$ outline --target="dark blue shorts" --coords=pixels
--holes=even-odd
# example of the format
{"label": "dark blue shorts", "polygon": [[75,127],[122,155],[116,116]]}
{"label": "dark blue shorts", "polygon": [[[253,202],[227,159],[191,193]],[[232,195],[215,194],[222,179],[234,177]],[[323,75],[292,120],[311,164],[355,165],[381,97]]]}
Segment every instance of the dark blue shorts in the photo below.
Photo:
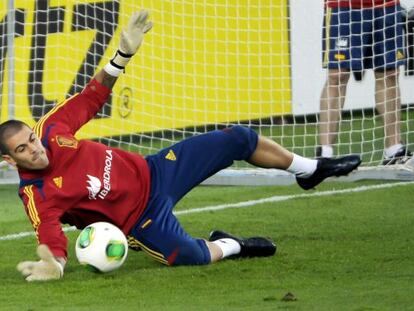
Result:
{"label": "dark blue shorts", "polygon": [[400,5],[381,8],[352,9],[348,8],[327,8],[325,14],[325,18],[323,30],[323,66],[331,69],[348,69],[356,71],[366,69],[392,69],[404,64],[403,33],[402,15]]}
{"label": "dark blue shorts", "polygon": [[207,178],[232,164],[234,160],[245,160],[249,158],[256,148],[258,137],[254,131],[240,126],[211,132],[189,138],[146,158],[150,168],[151,176],[151,189],[149,201],[146,210],[132,230],[130,234],[135,239],[135,243],[155,259],[167,265],[193,265],[208,264],[211,260],[209,251],[204,240],[194,238],[185,232],[172,212],[174,206],[184,195]]}

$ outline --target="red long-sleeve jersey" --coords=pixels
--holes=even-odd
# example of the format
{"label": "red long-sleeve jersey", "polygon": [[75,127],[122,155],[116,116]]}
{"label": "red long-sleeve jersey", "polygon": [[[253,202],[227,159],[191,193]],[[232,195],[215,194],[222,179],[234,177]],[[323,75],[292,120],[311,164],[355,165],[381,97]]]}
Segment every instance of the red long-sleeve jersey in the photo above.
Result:
{"label": "red long-sleeve jersey", "polygon": [[108,221],[118,226],[127,235],[145,208],[148,200],[150,188],[150,175],[147,163],[141,156],[88,140],[77,140],[74,135],[81,126],[89,121],[101,108],[110,94],[110,90],[93,79],[81,93],[74,96],[56,106],[35,125],[34,130],[45,146],[50,163],[46,170],[36,171],[29,171],[19,170],[20,180],[19,194],[25,206],[26,212],[32,224],[40,244],[47,244],[54,255],[60,257],[67,257],[67,240],[61,228],[61,223],[66,223],[80,228],[97,221]]}
{"label": "red long-sleeve jersey", "polygon": [[382,7],[386,7],[395,5],[399,4],[399,0],[325,0],[326,6],[329,7],[334,8],[338,7],[359,8],[365,8]]}

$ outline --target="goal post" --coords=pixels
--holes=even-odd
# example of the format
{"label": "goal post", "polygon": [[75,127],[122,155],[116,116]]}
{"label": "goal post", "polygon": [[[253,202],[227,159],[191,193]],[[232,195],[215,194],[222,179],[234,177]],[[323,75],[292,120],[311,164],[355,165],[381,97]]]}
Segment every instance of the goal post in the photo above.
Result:
{"label": "goal post", "polygon": [[[209,0],[194,1],[78,0],[8,0],[0,3],[0,122],[13,117],[32,125],[55,105],[82,89],[86,82],[109,61],[116,49],[121,31],[132,12],[145,8],[149,10],[155,27],[146,35],[143,45],[116,83],[111,97],[96,118],[82,128],[77,137],[96,140],[145,155],[153,153],[182,139],[214,129],[239,124],[250,126],[259,133],[273,139],[295,153],[309,157],[315,157],[315,148],[318,143],[318,119],[320,95],[327,73],[322,67],[322,26],[324,5],[322,0],[289,0],[233,1]],[[336,155],[357,153],[362,155],[363,161],[360,178],[408,179],[406,172],[412,172],[410,166],[397,166],[385,169],[380,165],[384,147],[383,122],[375,112],[373,72],[367,71],[362,81],[350,81],[335,150]],[[261,171],[239,163],[229,170],[219,173],[207,182],[239,184],[248,180],[253,184],[281,184],[294,182],[293,176],[277,170]],[[407,65],[400,68],[402,136],[409,149],[414,150],[414,87],[414,70]],[[6,166],[0,169],[0,178],[9,180],[10,169]],[[407,27],[406,42],[412,42],[413,36],[412,28]],[[408,53],[409,63],[414,57]]]}

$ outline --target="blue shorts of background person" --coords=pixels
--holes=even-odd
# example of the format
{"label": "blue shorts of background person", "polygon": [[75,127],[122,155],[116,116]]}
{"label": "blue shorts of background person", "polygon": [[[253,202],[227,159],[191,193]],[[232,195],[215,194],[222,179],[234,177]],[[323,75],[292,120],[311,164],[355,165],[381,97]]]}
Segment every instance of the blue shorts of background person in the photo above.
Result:
{"label": "blue shorts of background person", "polygon": [[387,69],[396,68],[404,63],[403,35],[402,15],[400,5],[381,8],[367,8],[361,9],[339,8],[326,8],[323,32],[323,64],[325,68],[334,69],[348,69],[356,71],[360,71],[364,69]]}
{"label": "blue shorts of background person", "polygon": [[215,131],[189,138],[146,158],[150,168],[151,176],[151,189],[149,201],[145,211],[131,231],[129,238],[129,242],[140,248],[157,260],[167,265],[197,265],[208,264],[211,260],[209,251],[204,240],[194,238],[185,232],[172,212],[175,205],[184,195],[207,178],[232,164],[234,160],[247,160],[256,149],[258,136],[253,130],[239,126]]}

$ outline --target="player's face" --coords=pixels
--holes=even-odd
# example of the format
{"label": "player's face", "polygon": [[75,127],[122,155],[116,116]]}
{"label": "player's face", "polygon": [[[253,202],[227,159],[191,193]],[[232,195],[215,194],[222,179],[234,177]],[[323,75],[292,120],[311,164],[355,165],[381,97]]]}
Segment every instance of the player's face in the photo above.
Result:
{"label": "player's face", "polygon": [[6,144],[8,148],[10,155],[3,155],[4,160],[5,160],[12,165],[21,168],[31,170],[41,170],[46,168],[49,164],[49,160],[47,156],[46,151],[42,144],[40,140],[32,130],[28,126],[23,126],[23,128],[7,139]]}

